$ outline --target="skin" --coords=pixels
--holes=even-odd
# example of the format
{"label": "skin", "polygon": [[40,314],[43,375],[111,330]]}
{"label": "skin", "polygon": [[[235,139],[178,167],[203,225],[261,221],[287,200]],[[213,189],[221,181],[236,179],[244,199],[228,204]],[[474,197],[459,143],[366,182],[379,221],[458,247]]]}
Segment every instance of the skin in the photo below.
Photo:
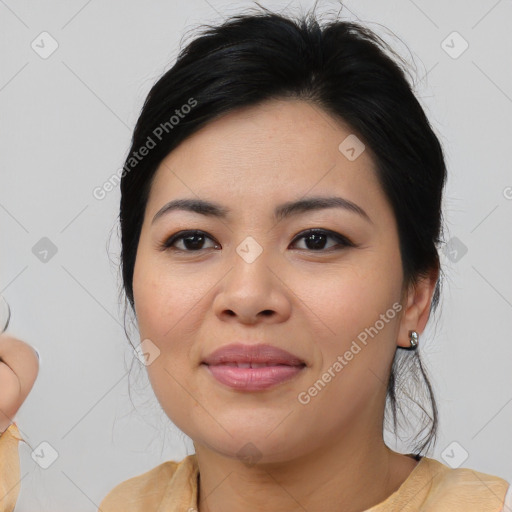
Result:
{"label": "skin", "polygon": [[[146,209],[135,264],[133,284],[136,314],[142,341],[149,338],[161,353],[146,367],[155,393],[167,416],[194,441],[200,473],[200,511],[225,512],[271,510],[278,512],[299,510],[359,512],[382,501],[399,488],[418,462],[391,450],[384,444],[382,432],[387,378],[397,346],[409,347],[409,330],[424,331],[438,274],[435,270],[414,285],[404,285],[396,223],[390,205],[378,183],[369,147],[355,161],[349,161],[337,148],[352,131],[315,106],[299,100],[273,100],[257,106],[232,112],[208,124],[171,152],[158,168]],[[296,377],[263,392],[234,391],[215,380],[200,362],[218,347],[235,342],[269,343],[299,356],[308,366]],[[381,329],[324,389],[305,406],[296,396],[311,387],[364,330],[397,302],[404,309]],[[365,210],[372,221],[340,208],[310,211],[276,222],[271,217],[276,204],[316,195],[335,195],[351,200]],[[151,224],[155,213],[171,199],[200,198],[217,202],[233,211],[223,220],[185,211],[172,211]],[[348,237],[356,246],[338,246],[336,239],[326,238],[322,249],[296,235],[312,228],[322,228]],[[163,251],[159,245],[184,228],[202,230],[207,236],[199,250],[179,240]],[[240,257],[235,248],[250,235],[264,250],[252,264]],[[258,450],[253,464],[247,464],[236,454],[249,442]]]}
{"label": "skin", "polygon": [[0,433],[3,433],[13,421],[15,415],[25,400],[32,388],[38,375],[39,367],[39,360],[36,352],[30,345],[18,339],[3,333],[0,337],[0,409]]}

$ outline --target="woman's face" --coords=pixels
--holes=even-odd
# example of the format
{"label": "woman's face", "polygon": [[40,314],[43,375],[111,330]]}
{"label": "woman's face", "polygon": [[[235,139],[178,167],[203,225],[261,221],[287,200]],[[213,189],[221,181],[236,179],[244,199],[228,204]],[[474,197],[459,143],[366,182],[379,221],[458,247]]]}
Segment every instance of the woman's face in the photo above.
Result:
{"label": "woman's face", "polygon": [[[150,353],[147,369],[155,394],[169,418],[200,447],[231,457],[246,457],[271,462],[288,460],[344,439],[361,439],[366,433],[381,430],[387,379],[397,343],[407,345],[407,339],[399,338],[402,284],[403,280],[397,228],[391,207],[378,183],[371,154],[345,127],[319,108],[302,101],[272,101],[228,114],[204,127],[168,155],[157,171],[146,209],[136,259],[133,284],[136,314],[144,349]],[[243,350],[216,360],[210,358],[214,351],[232,344],[255,346],[263,344],[290,352],[296,359],[278,360],[266,349],[253,362],[270,364],[270,368],[249,368]],[[180,199],[199,200],[215,204],[226,216],[215,215],[212,207],[200,212],[174,208],[154,218],[168,202]],[[357,207],[285,208],[281,205],[319,198],[339,198]],[[164,246],[171,236],[182,230],[198,230],[199,235],[180,238]],[[321,230],[316,236],[306,233],[312,229]]]}

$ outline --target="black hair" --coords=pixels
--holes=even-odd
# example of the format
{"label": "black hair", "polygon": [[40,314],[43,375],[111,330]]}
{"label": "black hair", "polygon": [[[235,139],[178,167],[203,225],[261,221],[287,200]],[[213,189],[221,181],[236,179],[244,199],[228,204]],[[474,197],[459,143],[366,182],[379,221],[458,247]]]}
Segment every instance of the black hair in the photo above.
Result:
{"label": "black hair", "polygon": [[[412,284],[433,270],[441,272],[438,250],[443,230],[441,203],[446,171],[442,147],[408,81],[404,62],[376,33],[362,24],[337,19],[321,25],[313,12],[295,19],[264,10],[264,12],[237,15],[216,26],[206,25],[202,33],[181,50],[175,63],[154,85],[147,96],[134,130],[130,151],[126,159],[121,181],[120,221],[121,233],[121,264],[124,293],[134,311],[133,278],[136,253],[149,194],[156,171],[163,159],[185,139],[218,117],[241,107],[253,106],[270,99],[297,99],[309,102],[347,125],[372,152],[379,182],[392,207],[397,222],[404,279],[404,284]],[[424,416],[415,451],[419,453],[435,443],[438,425],[437,409],[433,391],[418,351],[402,351],[397,349],[387,385],[387,404],[391,409],[395,433],[399,423],[397,413],[402,411],[398,393],[408,386],[408,381],[424,380],[430,412],[420,405]],[[441,280],[437,279],[430,312],[438,306]],[[135,157],[142,147],[150,147],[143,158]],[[401,380],[409,367],[414,378]]]}

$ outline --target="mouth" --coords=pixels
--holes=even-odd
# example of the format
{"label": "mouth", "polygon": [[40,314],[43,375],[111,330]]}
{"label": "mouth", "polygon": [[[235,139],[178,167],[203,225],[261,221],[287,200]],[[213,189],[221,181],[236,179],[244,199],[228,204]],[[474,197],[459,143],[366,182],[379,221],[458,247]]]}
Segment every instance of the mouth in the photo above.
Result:
{"label": "mouth", "polygon": [[276,386],[297,376],[305,369],[306,363],[298,357],[288,352],[269,345],[253,345],[233,344],[220,348],[201,361],[212,377],[222,384],[236,390],[247,391],[261,391]]}
{"label": "mouth", "polygon": [[269,362],[262,363],[250,362],[240,362],[231,362],[221,363],[214,366],[221,366],[221,365],[225,366],[241,368],[262,368],[266,367],[285,366],[301,366],[299,365],[290,365],[282,363],[283,364],[277,364]]}

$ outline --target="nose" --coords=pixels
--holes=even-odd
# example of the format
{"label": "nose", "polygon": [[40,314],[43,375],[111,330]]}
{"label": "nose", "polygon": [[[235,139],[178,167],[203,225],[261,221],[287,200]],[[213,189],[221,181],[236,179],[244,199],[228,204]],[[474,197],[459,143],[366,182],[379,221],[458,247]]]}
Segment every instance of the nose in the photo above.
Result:
{"label": "nose", "polygon": [[269,323],[284,322],[291,314],[291,298],[292,292],[283,279],[282,271],[266,257],[264,250],[254,261],[244,259],[238,253],[234,254],[232,267],[222,281],[214,301],[214,309],[217,316],[223,321],[238,322],[246,324],[255,324],[260,322]]}

